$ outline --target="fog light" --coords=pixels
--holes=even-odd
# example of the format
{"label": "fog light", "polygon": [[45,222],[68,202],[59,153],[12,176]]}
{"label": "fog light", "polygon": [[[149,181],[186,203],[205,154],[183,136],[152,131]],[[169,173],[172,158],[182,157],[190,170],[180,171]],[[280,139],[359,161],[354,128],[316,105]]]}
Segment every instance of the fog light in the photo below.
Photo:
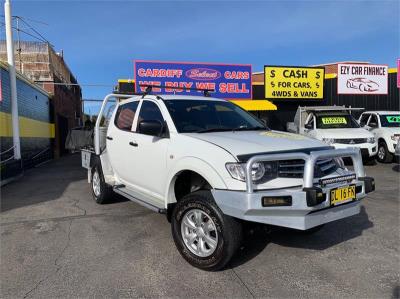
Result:
{"label": "fog light", "polygon": [[319,204],[325,201],[326,199],[326,194],[323,193],[321,188],[315,187],[312,187],[308,188],[303,188],[303,191],[306,192],[306,196],[307,206],[314,206]]}
{"label": "fog light", "polygon": [[291,206],[292,204],[292,197],[290,196],[277,196],[275,197],[262,197],[262,205],[263,207],[282,206]]}
{"label": "fog light", "polygon": [[375,182],[373,178],[371,177],[358,177],[359,180],[364,182],[365,193],[369,193],[373,191],[375,191]]}

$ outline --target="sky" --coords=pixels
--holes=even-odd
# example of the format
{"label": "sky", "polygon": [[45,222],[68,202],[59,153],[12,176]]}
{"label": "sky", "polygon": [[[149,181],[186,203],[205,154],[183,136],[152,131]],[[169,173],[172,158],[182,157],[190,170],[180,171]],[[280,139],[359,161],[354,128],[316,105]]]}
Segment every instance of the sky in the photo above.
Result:
{"label": "sky", "polygon": [[[82,86],[84,99],[102,99],[120,79],[133,78],[133,59],[253,64],[253,71],[261,71],[265,65],[305,66],[346,60],[367,61],[394,67],[400,51],[400,1],[362,1],[356,0],[338,1],[172,1],[26,1],[12,0],[12,14],[23,17],[54,46],[57,52],[63,50],[65,61]],[[92,114],[96,112],[98,103],[86,104]],[[104,84],[104,87],[90,87],[83,84]],[[22,39],[33,40],[29,36],[22,34]],[[5,34],[2,27],[2,40]]]}

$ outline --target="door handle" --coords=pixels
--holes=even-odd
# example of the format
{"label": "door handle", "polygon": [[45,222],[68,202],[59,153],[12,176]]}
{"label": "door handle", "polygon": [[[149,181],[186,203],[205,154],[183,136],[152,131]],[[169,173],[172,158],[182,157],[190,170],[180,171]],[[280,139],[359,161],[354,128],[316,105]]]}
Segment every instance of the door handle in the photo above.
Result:
{"label": "door handle", "polygon": [[129,142],[129,145],[136,147],[138,147],[138,144],[135,142],[131,142],[133,141]]}
{"label": "door handle", "polygon": [[111,136],[107,136],[106,139],[110,140],[114,140],[113,139]]}

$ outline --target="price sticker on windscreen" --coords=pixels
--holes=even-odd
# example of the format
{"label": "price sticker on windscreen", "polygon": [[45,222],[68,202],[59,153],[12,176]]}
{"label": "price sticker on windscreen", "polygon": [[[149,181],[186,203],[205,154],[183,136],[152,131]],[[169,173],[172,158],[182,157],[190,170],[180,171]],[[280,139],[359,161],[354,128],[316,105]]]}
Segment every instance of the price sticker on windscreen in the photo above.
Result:
{"label": "price sticker on windscreen", "polygon": [[346,118],[342,117],[323,117],[322,119],[322,123],[325,124],[347,124],[347,122]]}
{"label": "price sticker on windscreen", "polygon": [[390,123],[400,123],[400,115],[395,115],[397,116],[386,116],[387,121]]}

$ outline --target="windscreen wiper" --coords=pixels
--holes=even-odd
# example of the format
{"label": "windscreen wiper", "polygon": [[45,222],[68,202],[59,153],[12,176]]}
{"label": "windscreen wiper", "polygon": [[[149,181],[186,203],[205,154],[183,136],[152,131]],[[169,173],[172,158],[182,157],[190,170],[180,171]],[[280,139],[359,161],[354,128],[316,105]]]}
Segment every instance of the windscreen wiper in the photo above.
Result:
{"label": "windscreen wiper", "polygon": [[232,129],[222,128],[211,128],[207,129],[203,129],[195,132],[197,133],[201,133],[214,132],[218,132],[229,131]]}
{"label": "windscreen wiper", "polygon": [[232,132],[239,131],[245,131],[262,130],[268,130],[268,128],[266,127],[259,126],[251,127],[242,126],[232,129]]}

